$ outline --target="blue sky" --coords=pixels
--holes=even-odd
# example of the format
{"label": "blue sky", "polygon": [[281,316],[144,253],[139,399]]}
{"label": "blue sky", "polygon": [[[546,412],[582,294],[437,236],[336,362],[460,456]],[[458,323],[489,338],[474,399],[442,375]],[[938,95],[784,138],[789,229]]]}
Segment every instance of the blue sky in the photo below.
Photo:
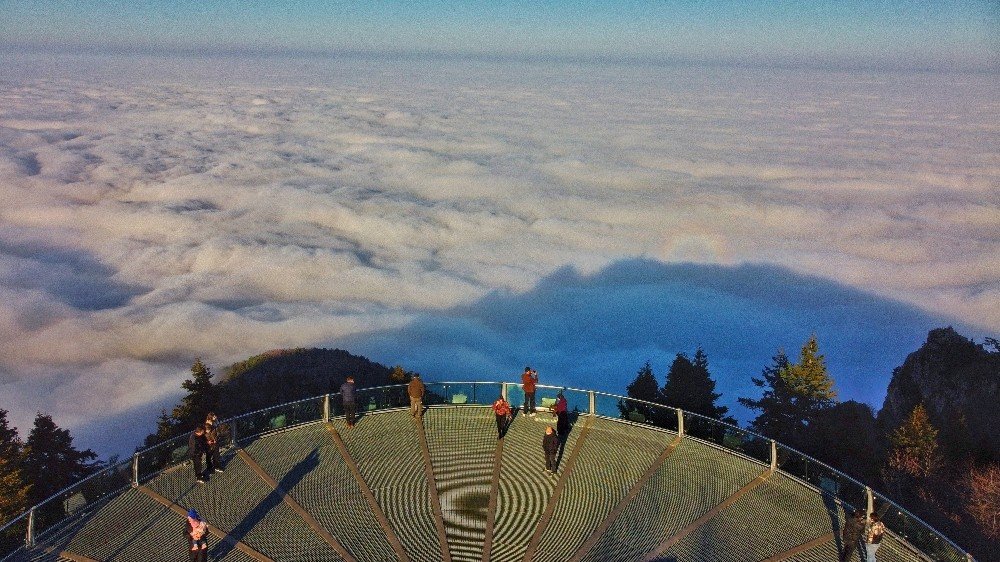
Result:
{"label": "blue sky", "polygon": [[228,51],[333,53],[348,51],[408,52],[534,56],[627,58],[758,63],[807,63],[902,67],[995,68],[998,60],[998,7],[991,1],[938,2],[890,1],[733,2],[599,0],[494,2],[490,1],[371,0],[367,2],[295,0],[280,2],[222,0],[182,1],[140,0],[37,0],[0,3],[0,46],[10,49],[189,51],[210,53]]}

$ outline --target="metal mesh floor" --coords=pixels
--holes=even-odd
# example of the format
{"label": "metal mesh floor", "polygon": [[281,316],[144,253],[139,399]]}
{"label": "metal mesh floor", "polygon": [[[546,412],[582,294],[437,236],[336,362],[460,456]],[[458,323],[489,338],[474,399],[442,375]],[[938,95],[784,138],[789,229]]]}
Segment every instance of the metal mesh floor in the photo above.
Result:
{"label": "metal mesh floor", "polygon": [[[837,504],[827,504],[815,490],[777,473],[695,528],[693,524],[762,473],[767,467],[692,439],[684,439],[659,466],[653,464],[676,435],[603,418],[579,418],[566,442],[557,476],[545,473],[540,440],[551,418],[518,416],[507,432],[499,459],[493,413],[484,406],[430,408],[424,416],[425,451],[417,427],[406,410],[366,413],[352,429],[339,420],[331,422],[343,442],[342,450],[328,427],[318,422],[262,437],[245,446],[246,457],[229,455],[222,473],[203,485],[195,484],[189,464],[168,470],[144,486],[184,509],[195,507],[214,527],[266,559],[281,561],[438,561],[447,553],[454,560],[482,560],[488,527],[493,522],[490,560],[507,562],[530,559],[541,562],[641,560],[684,529],[686,534],[660,555],[660,561],[762,561],[774,556],[801,562],[834,559],[839,544],[832,539],[808,548],[793,549],[830,533],[838,534],[844,515]],[[17,551],[8,561],[167,561],[187,559],[181,530],[184,518],[140,489],[131,489],[90,512],[44,534],[35,549]],[[250,554],[213,536],[209,560],[239,562],[253,560]],[[915,561],[921,558],[890,536],[878,553],[881,562]],[[430,491],[437,490],[442,516],[438,520]],[[487,504],[492,493],[497,499],[492,518]],[[330,543],[330,537],[347,552],[342,557]],[[443,527],[447,544],[440,544],[438,528]],[[398,539],[399,556],[389,536]],[[496,462],[500,463],[497,481],[493,477]],[[425,453],[433,476],[429,481]],[[551,519],[542,515],[551,506]]]}

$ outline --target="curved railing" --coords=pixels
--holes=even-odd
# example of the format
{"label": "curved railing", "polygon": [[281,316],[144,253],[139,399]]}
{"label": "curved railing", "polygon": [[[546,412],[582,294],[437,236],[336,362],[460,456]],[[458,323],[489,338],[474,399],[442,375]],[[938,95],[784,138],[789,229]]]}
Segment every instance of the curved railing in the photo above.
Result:
{"label": "curved railing", "polygon": [[[553,405],[557,391],[563,391],[569,411],[655,427],[695,439],[777,470],[853,508],[868,511],[877,508],[889,530],[926,559],[953,562],[969,562],[973,557],[939,532],[889,499],[849,476],[801,452],[749,431],[705,416],[654,403],[601,392],[538,384],[535,398],[541,409]],[[0,527],[0,537],[21,531],[28,547],[81,518],[131,486],[136,486],[188,460],[186,434],[135,453],[130,459],[115,463],[57,493]],[[228,432],[226,447],[247,443],[264,435],[307,424],[323,422],[344,414],[339,394],[327,394],[258,410],[223,420]],[[524,401],[520,384],[496,382],[443,382],[426,384],[424,404],[430,407],[440,406],[489,405],[501,394],[515,407]],[[357,389],[357,408],[362,412],[409,407],[405,384]]]}

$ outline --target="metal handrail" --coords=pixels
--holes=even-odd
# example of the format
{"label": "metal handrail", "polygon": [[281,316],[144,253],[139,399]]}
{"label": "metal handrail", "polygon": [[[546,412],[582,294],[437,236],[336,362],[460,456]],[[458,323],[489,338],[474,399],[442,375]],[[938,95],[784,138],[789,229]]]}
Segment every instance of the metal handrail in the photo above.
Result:
{"label": "metal handrail", "polygon": [[[563,386],[538,384],[536,388],[587,394],[593,397],[598,395],[644,405],[655,408],[697,417],[714,425],[735,430],[743,434],[766,441],[799,455],[803,458],[867,490],[871,488],[854,478],[798,450],[743,428],[697,413],[666,405],[630,397],[603,392],[572,388]],[[30,521],[35,510],[92,480],[134,462],[143,455],[154,451],[171,442],[182,440],[182,435],[161,442],[136,452],[131,459],[108,466],[62,489],[1,526],[0,534],[26,519],[29,521],[29,537],[31,533]],[[969,560],[973,560],[972,556],[954,542],[921,519],[882,494],[872,491],[871,493],[946,542]],[[224,419],[221,423],[230,424],[251,416],[277,409],[322,399],[327,400],[341,393],[337,392],[292,401],[247,412]],[[508,386],[519,387],[520,383],[497,381],[444,381],[424,383],[429,386],[464,385],[499,385],[505,390]],[[394,389],[405,389],[407,383],[358,388],[358,393]],[[592,399],[588,414],[608,419],[619,419],[598,414]],[[238,437],[245,440],[271,432],[264,431],[251,435]],[[280,428],[284,430],[314,422],[304,422]],[[722,446],[717,447],[731,454],[742,453]],[[781,471],[791,477],[798,479],[794,474]],[[107,494],[117,493],[120,489]],[[234,436],[233,443],[238,439]]]}

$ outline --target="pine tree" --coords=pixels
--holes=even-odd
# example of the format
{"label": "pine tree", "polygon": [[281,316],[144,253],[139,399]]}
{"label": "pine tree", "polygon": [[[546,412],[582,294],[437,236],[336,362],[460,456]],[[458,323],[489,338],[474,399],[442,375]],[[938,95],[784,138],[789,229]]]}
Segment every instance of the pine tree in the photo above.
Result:
{"label": "pine tree", "polygon": [[[850,400],[835,405],[820,412],[809,426],[806,443],[802,444],[800,450],[864,482],[875,482],[879,476],[880,454],[879,434],[874,413],[870,405]],[[869,454],[858,454],[864,450]]]}
{"label": "pine tree", "polygon": [[779,350],[777,354],[772,358],[772,364],[762,369],[762,378],[751,378],[752,383],[756,386],[764,389],[761,398],[757,400],[744,397],[738,398],[738,402],[749,409],[761,412],[751,421],[750,428],[760,434],[776,438],[788,434],[792,425],[791,420],[789,392],[780,374],[787,369],[789,364],[788,359],[783,351]]}
{"label": "pine tree", "polygon": [[[638,370],[636,377],[626,388],[626,393],[628,397],[647,402],[663,404],[663,397],[649,361],[646,361],[643,367]],[[663,426],[666,422],[666,416],[663,410],[649,405],[632,402],[622,401],[619,405],[623,418],[635,421],[646,421]]]}
{"label": "pine tree", "polygon": [[147,436],[144,441],[144,446],[148,448],[168,440],[184,433],[179,422],[171,416],[167,414],[166,410],[162,410],[157,419],[157,427],[156,432]]}
{"label": "pine tree", "polygon": [[19,458],[23,444],[20,439],[17,428],[11,427],[7,418],[8,411],[0,408],[0,456],[10,458]]}
{"label": "pine tree", "polygon": [[[23,445],[18,435],[17,429],[9,425],[6,410],[0,409],[0,525],[11,520],[25,511],[29,508],[28,499],[28,494],[30,487],[25,479],[21,465],[21,459],[23,452]],[[5,552],[7,546],[13,546],[20,537],[23,530],[19,527],[10,529],[8,533],[0,536],[0,552]]]}
{"label": "pine tree", "polygon": [[191,367],[192,378],[185,380],[181,385],[184,390],[188,391],[187,395],[183,397],[181,403],[173,409],[172,417],[181,431],[190,431],[198,424],[203,423],[207,414],[217,409],[219,401],[217,389],[211,380],[213,376],[210,369],[198,358]]}
{"label": "pine tree", "polygon": [[626,392],[629,397],[649,402],[662,403],[662,396],[649,360],[637,372],[636,378],[626,388]]}
{"label": "pine tree", "polygon": [[661,394],[664,403],[677,408],[729,423],[735,423],[734,419],[726,416],[728,407],[715,405],[721,395],[715,392],[716,383],[711,377],[708,367],[708,359],[703,349],[699,346],[695,353],[693,362],[685,353],[678,353],[670,367]]}
{"label": "pine tree", "polygon": [[890,469],[916,479],[926,478],[932,475],[941,464],[941,457],[938,451],[938,430],[931,424],[926,410],[923,404],[918,404],[902,424],[890,436],[890,452],[888,462]]}
{"label": "pine tree", "polygon": [[775,356],[773,365],[764,369],[762,379],[751,379],[756,386],[764,388],[763,396],[758,400],[740,397],[739,402],[745,406],[760,413],[751,423],[751,428],[755,431],[793,446],[800,447],[807,441],[806,433],[809,425],[820,412],[835,404],[836,393],[833,389],[833,382],[827,373],[824,356],[819,353],[817,338],[814,334],[802,347],[798,363],[789,363],[787,358],[781,351]]}
{"label": "pine tree", "polygon": [[[36,505],[64,488],[97,470],[99,463],[93,462],[98,456],[91,450],[78,451],[73,445],[70,432],[57,426],[49,415],[38,413],[34,421],[34,425],[25,443],[22,467],[26,478],[31,487],[28,494],[29,503]],[[40,514],[45,519],[55,519],[61,517],[62,502],[51,502]]]}
{"label": "pine tree", "polygon": [[400,384],[409,382],[411,376],[405,371],[401,365],[396,365],[391,371],[389,375],[389,380],[391,384]]}
{"label": "pine tree", "polygon": [[800,355],[799,362],[788,366],[782,376],[791,393],[794,409],[801,417],[807,421],[818,411],[830,407],[835,403],[836,393],[833,389],[833,380],[829,377],[825,364],[825,357],[819,353],[817,337],[813,335],[803,346]]}

